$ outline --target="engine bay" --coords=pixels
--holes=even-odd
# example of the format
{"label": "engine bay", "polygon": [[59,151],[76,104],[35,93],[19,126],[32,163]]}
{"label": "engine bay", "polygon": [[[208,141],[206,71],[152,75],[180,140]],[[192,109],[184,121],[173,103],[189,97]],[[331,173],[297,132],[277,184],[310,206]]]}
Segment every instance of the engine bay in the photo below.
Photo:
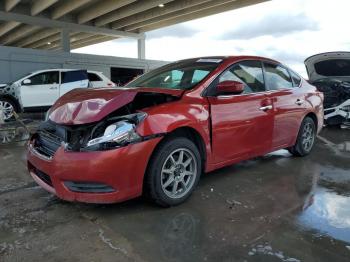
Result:
{"label": "engine bay", "polygon": [[[66,150],[78,152],[81,151],[89,151],[88,146],[89,141],[102,137],[105,133],[107,127],[115,123],[121,122],[125,122],[135,126],[143,120],[148,115],[141,112],[141,110],[163,104],[175,101],[179,99],[178,97],[167,94],[141,92],[136,95],[134,100],[110,114],[102,120],[98,122],[81,125],[59,125],[49,120],[44,122],[39,126],[35,144],[38,150],[46,156],[51,158],[63,142]],[[94,147],[93,150],[106,150],[115,148],[119,146],[125,146],[127,142],[125,143],[107,143],[98,145],[98,148]]]}

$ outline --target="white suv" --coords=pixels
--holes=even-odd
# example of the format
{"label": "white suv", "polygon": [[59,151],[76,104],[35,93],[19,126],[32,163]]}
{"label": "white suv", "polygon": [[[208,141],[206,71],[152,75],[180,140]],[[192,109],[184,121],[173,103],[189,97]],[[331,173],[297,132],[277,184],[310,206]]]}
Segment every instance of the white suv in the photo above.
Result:
{"label": "white suv", "polygon": [[114,83],[101,72],[93,71],[87,71],[89,83],[90,83],[91,87],[95,88],[99,88],[114,87],[116,86],[115,83]]}
{"label": "white suv", "polygon": [[13,117],[13,111],[20,112],[26,112],[45,111],[54,104],[54,103],[59,97],[76,88],[100,88],[115,87],[115,84],[100,72],[83,70],[69,69],[51,69],[47,70],[42,70],[33,72],[8,85],[0,85],[0,110],[2,109],[5,121]]}

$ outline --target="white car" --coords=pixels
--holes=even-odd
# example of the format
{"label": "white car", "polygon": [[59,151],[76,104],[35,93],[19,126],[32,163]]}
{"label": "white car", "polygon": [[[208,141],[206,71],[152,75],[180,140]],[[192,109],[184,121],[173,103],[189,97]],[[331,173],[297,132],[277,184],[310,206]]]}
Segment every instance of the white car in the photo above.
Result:
{"label": "white car", "polygon": [[91,87],[96,88],[109,88],[117,86],[107,77],[101,72],[93,71],[87,71],[88,75],[88,79],[91,86]]}
{"label": "white car", "polygon": [[0,86],[0,110],[3,111],[4,119],[7,120],[13,117],[13,111],[20,112],[26,112],[45,111],[52,106],[59,97],[72,90],[78,88],[100,88],[115,87],[115,84],[100,72],[83,70],[69,69],[51,69],[47,70],[42,70],[33,72],[10,84]]}
{"label": "white car", "polygon": [[324,93],[324,113],[325,123],[328,125],[340,125],[345,124],[346,126],[350,126],[350,52],[329,52],[315,55],[308,58],[305,61],[310,83],[317,87],[318,90]]}

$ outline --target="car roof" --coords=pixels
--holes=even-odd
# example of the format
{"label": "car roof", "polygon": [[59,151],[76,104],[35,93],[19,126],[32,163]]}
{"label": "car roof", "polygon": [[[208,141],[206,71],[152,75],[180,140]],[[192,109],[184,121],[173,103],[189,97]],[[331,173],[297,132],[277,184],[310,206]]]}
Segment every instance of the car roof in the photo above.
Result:
{"label": "car roof", "polygon": [[279,63],[280,65],[280,62],[270,58],[258,56],[242,55],[240,56],[229,56],[225,59],[229,60],[233,60],[232,61],[248,59],[252,60],[269,61],[275,63]]}
{"label": "car roof", "polygon": [[194,62],[201,59],[204,60],[208,60],[213,59],[215,60],[220,59],[224,62],[233,62],[241,60],[249,59],[250,60],[268,61],[271,62],[281,64],[280,62],[273,59],[268,58],[259,56],[241,55],[239,56],[207,56],[192,58],[176,61],[177,62],[184,62],[188,61],[189,62],[193,61]]}
{"label": "car roof", "polygon": [[59,68],[53,68],[51,69],[46,69],[38,70],[31,72],[31,74],[36,73],[46,72],[55,71],[68,72],[68,71],[85,70],[89,73],[103,73],[99,71],[95,71],[83,69],[75,69]]}

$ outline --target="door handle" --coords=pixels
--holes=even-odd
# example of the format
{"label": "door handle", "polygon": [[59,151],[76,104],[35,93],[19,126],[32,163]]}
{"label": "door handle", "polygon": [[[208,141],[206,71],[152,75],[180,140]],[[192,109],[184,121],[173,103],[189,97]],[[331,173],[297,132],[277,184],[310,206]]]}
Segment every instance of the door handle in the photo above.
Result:
{"label": "door handle", "polygon": [[58,88],[56,87],[50,87],[49,89],[53,90]]}
{"label": "door handle", "polygon": [[272,109],[274,107],[272,105],[269,105],[265,106],[258,108],[262,111],[267,111]]}
{"label": "door handle", "polygon": [[305,102],[303,100],[299,99],[297,99],[295,103],[295,104],[300,105],[301,105]]}

